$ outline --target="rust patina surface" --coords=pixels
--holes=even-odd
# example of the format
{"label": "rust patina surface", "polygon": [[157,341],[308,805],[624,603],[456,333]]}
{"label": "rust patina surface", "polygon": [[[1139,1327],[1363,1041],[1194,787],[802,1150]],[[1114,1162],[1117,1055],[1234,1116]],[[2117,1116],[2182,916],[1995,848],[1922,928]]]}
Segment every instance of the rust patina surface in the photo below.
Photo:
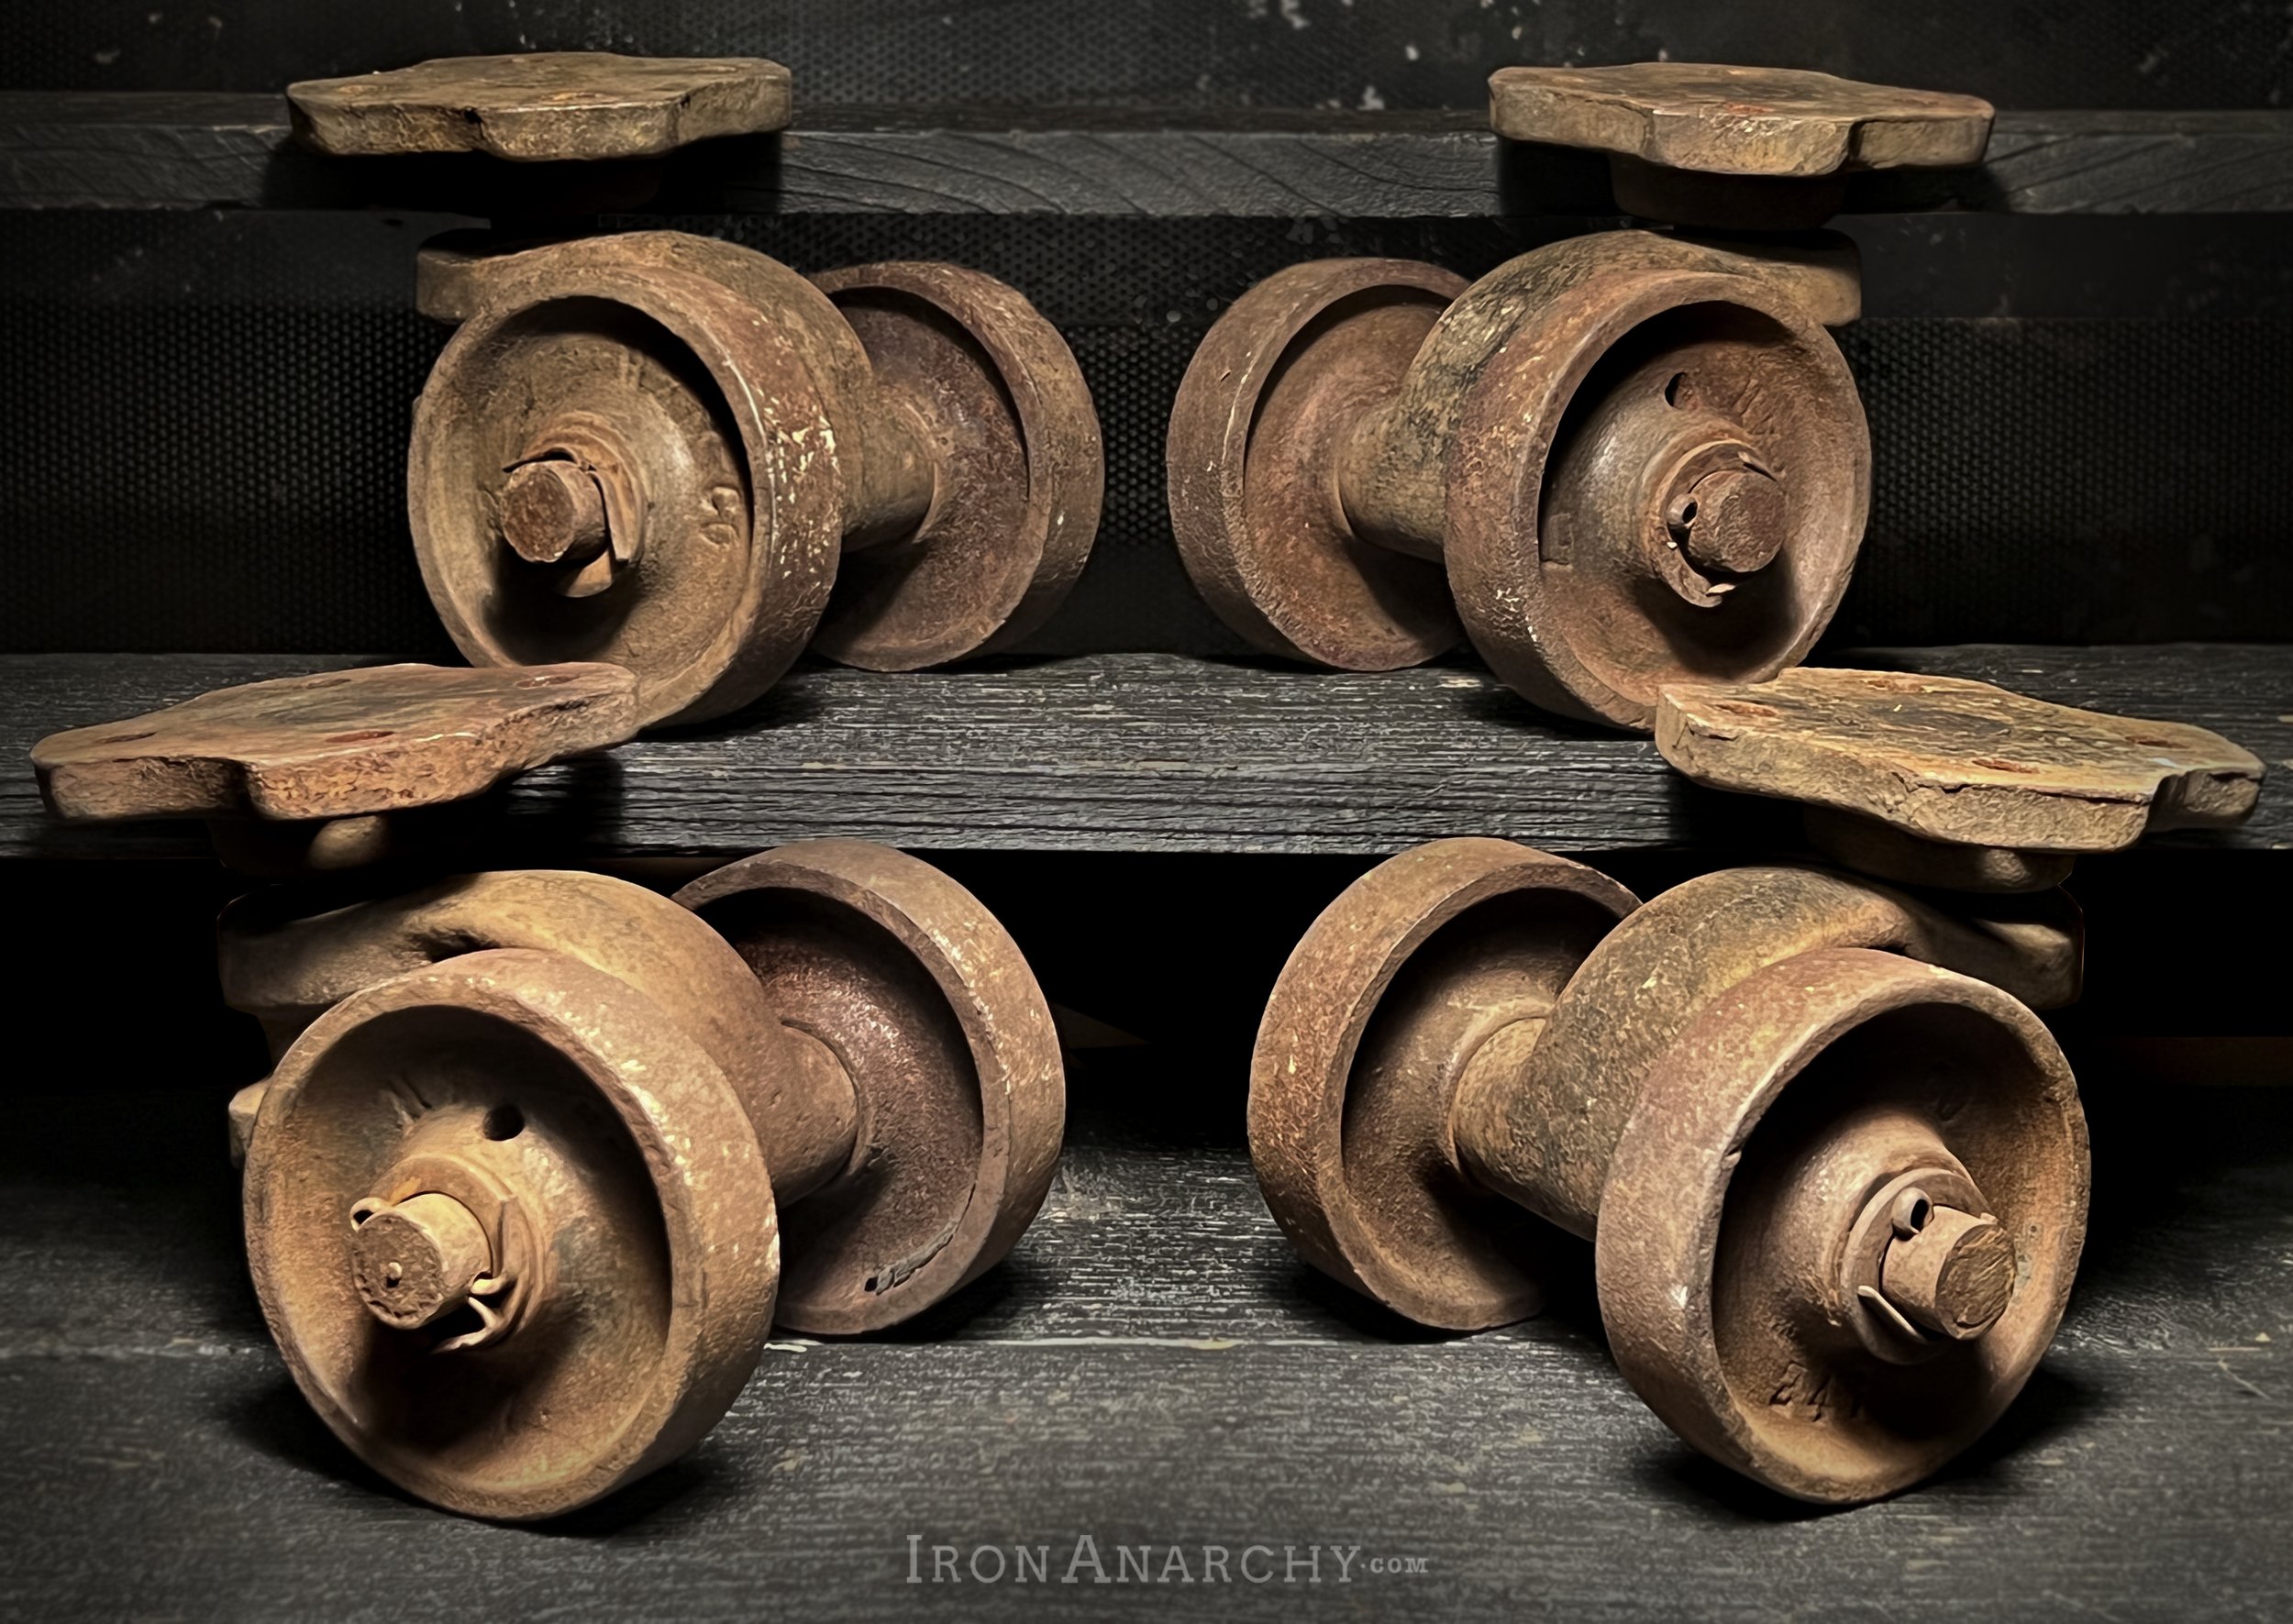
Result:
{"label": "rust patina surface", "polygon": [[301,1390],[346,1444],[394,1482],[432,1503],[476,1516],[522,1521],[570,1511],[667,1463],[708,1432],[751,1374],[770,1326],[841,1334],[893,1325],[940,1300],[1006,1254],[1047,1194],[1064,1127],[1064,1074],[1047,1006],[1015,944],[969,893],[920,860],[859,842],[785,846],[703,878],[675,900],[603,875],[515,871],[450,878],[405,896],[305,917],[260,894],[226,914],[220,951],[227,998],[261,1021],[278,1058],[273,1074],[233,1100],[250,1263],[266,1317]]}
{"label": "rust patina surface", "polygon": [[314,149],[336,156],[393,156],[468,151],[518,161],[593,161],[656,157],[699,140],[781,129],[791,117],[791,77],[785,67],[763,59],[639,58],[600,52],[535,52],[523,54],[438,59],[394,71],[293,83],[287,91],[297,137]]}
{"label": "rust patina surface", "polygon": [[2205,728],[2053,704],[1971,679],[1855,669],[1800,668],[1759,684],[1677,683],[1664,689],[1657,718],[1656,743],[1670,765],[1706,786],[1804,802],[1811,838],[1827,856],[1884,878],[1967,890],[2030,890],[2060,883],[2077,855],[2120,851],[2150,833],[2235,825],[2253,813],[2265,769],[2253,754]]}
{"label": "rust patina surface", "polygon": [[2081,945],[2077,910],[2064,899],[1995,914],[1950,912],[1870,881],[1790,867],[1722,871],[1644,903],[1590,869],[1503,841],[1435,841],[1372,869],[1318,919],[1287,965],[1269,1002],[1254,1056],[1248,1123],[1254,1165],[1279,1224],[1315,1266],[1416,1320],[1455,1331],[1500,1325],[1534,1312],[1572,1235],[1594,1242],[1601,1307],[1621,1369],[1675,1431],[1733,1468],[1807,1500],[1853,1504],[1915,1484],[1986,1431],[2029,1377],[2061,1318],[2082,1241],[2088,1184],[2085,1127],[2070,1070],[2033,1010],[2076,998]]}
{"label": "rust patina surface", "polygon": [[425,257],[423,308],[460,321],[418,403],[408,468],[409,513],[425,582],[451,635],[472,663],[512,666],[579,656],[627,665],[637,673],[643,722],[694,722],[734,711],[761,694],[807,646],[844,662],[877,669],[914,669],[1002,647],[1041,624],[1076,580],[1096,532],[1103,487],[1103,447],[1088,390],[1065,342],[1022,295],[993,279],[948,264],[879,264],[808,280],[753,249],[681,233],[647,231],[490,254],[465,247]]}

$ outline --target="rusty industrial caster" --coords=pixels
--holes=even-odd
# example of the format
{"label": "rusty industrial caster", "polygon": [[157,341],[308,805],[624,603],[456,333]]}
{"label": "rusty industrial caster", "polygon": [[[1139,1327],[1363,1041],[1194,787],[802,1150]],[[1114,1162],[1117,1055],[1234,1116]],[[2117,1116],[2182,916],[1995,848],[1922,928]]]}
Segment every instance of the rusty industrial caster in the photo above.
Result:
{"label": "rusty industrial caster", "polygon": [[1373,869],[1324,912],[1290,959],[1269,1002],[1253,1060],[1248,1135],[1262,1189],[1283,1230],[1316,1267],[1414,1320],[1457,1331],[1498,1326],[1535,1312],[1563,1232],[1593,1241],[1601,1308],[1616,1360],[1635,1389],[1680,1437],[1737,1471],[1808,1501],[1853,1504],[1914,1485],[1982,1434],[2021,1389],[2054,1335],[2077,1265],[2088,1194],[2086,1129],[2070,1068],[2033,1010],[2075,997],[2081,945],[2074,910],[2061,898],[2022,900],[1998,917],[1968,922],[1869,881],[1789,867],[1722,871],[1645,904],[1593,870],[1503,841],[1460,838],[1416,848]]}
{"label": "rusty industrial caster", "polygon": [[551,871],[480,875],[311,918],[268,917],[260,900],[225,916],[221,961],[227,997],[260,1018],[279,1056],[273,1074],[234,1101],[250,1267],[264,1314],[296,1383],[330,1428],[373,1469],[423,1500],[482,1518],[530,1520],[572,1510],[669,1462],[713,1428],[752,1372],[771,1323],[821,1334],[871,1331],[938,1302],[1006,1254],[1047,1193],[1063,1128],[1063,1076],[1047,1008],[1018,948],[974,897],[921,861],[863,843],[829,841],[787,846],[711,873],[671,899],[607,877]]}
{"label": "rusty industrial caster", "polygon": [[696,721],[734,711],[766,690],[806,647],[843,663],[883,670],[914,669],[1006,646],[1042,623],[1076,580],[1095,534],[1102,492],[1102,447],[1088,389],[1064,341],[1019,293],[988,276],[945,264],[878,264],[807,280],[755,250],[685,234],[645,231],[493,255],[425,254],[422,305],[460,321],[417,404],[407,476],[411,523],[426,586],[456,644],[474,664],[501,667],[582,657],[635,669],[642,722]]}
{"label": "rusty industrial caster", "polygon": [[[1799,662],[1828,624],[1848,581],[1868,510],[1870,451],[1861,401],[1828,327],[1853,320],[1860,306],[1855,251],[1846,239],[1718,238],[1632,229],[1555,243],[1517,258],[1471,285],[1433,266],[1382,259],[1295,266],[1254,287],[1213,326],[1185,376],[1171,417],[1167,463],[1174,533],[1195,583],[1226,623],[1268,651],[1353,670],[1396,669],[1440,654],[1464,632],[1501,679],[1538,705],[1582,718],[1646,730],[1664,681],[1690,677],[1757,681]],[[1834,112],[1793,99],[1708,141],[1646,148],[1680,172],[1687,193],[1748,164],[1804,166],[1827,137],[1833,164],[1961,161],[1987,138],[1990,112],[1977,101],[1827,82],[1871,120],[1925,118],[1949,140],[1848,143]],[[1562,120],[1574,103],[1550,84],[1537,100],[1502,72],[1491,83],[1503,133],[1592,144],[1630,135],[1623,114]],[[1600,99],[1674,113],[1657,83],[1629,79]],[[1745,72],[1651,66],[1635,73]]]}

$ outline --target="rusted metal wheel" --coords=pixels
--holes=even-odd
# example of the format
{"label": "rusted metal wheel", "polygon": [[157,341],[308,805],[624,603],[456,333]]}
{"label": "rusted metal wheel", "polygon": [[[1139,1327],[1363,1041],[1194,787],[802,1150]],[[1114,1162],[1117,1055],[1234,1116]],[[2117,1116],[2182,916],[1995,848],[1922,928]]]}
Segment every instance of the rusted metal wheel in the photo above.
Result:
{"label": "rusted metal wheel", "polygon": [[1386,669],[1424,659],[1454,642],[1458,622],[1500,677],[1535,703],[1575,716],[1646,730],[1663,683],[1693,676],[1764,679],[1803,657],[1838,605],[1860,543],[1868,501],[1868,434],[1850,373],[1823,326],[1856,305],[1851,251],[1733,248],[1645,232],[1614,232],[1553,244],[1514,260],[1468,288],[1433,268],[1390,260],[1345,260],[1291,268],[1253,289],[1216,324],[1192,362],[1172,416],[1169,460],[1174,530],[1191,575],[1221,616],[1264,648],[1348,668]]}
{"label": "rusted metal wheel", "polygon": [[893,409],[908,413],[938,475],[929,510],[916,527],[882,546],[847,550],[813,648],[838,662],[880,670],[913,670],[1006,647],[1039,626],[1071,590],[1087,559],[1099,520],[1105,475],[1100,425],[1081,371],[1058,332],[1015,290],[980,272],[939,263],[883,263],[838,271],[814,279],[859,338],[878,387]]}
{"label": "rusted metal wheel", "polygon": [[1618,1365],[1649,1406],[1682,1438],[1736,1470],[1803,1500],[1852,1504],[1894,1493],[1929,1475],[1985,1431],[2021,1390],[2052,1340],[2072,1285],[2085,1229],[2088,1137],[2074,1080],[2056,1044],[2027,1006],[1984,982],[1889,954],[1848,947],[1803,954],[1749,977],[1703,1011],[1651,1072],[1609,1167],[1595,1250],[1601,1310]]}
{"label": "rusted metal wheel", "polygon": [[762,986],[765,1000],[799,1051],[799,1076],[833,1077],[840,1112],[807,1132],[830,1150],[783,1184],[789,1254],[779,1303],[781,1322],[807,1331],[839,1334],[882,1329],[938,1301],[1003,1257],[1039,1209],[1052,1177],[1064,1124],[1063,1069],[1047,1005],[1016,944],[972,895],[936,868],[893,850],[847,840],[790,845],[729,866],[689,885],[677,896],[730,942]]}
{"label": "rusted metal wheel", "polygon": [[[408,470],[410,520],[426,585],[459,648],[477,665],[526,665],[571,658],[604,660],[636,670],[643,721],[698,720],[736,709],[767,688],[800,653],[817,623],[836,568],[846,481],[830,402],[838,381],[835,313],[809,283],[760,255],[662,232],[558,244],[510,256],[486,269],[482,299],[444,349],[417,405]],[[754,289],[726,280],[735,259],[744,280],[770,286],[774,319],[761,319]]]}
{"label": "rusted metal wheel", "polygon": [[345,1444],[393,1482],[430,1502],[479,1517],[525,1520],[574,1509],[671,1459],[712,1428],[751,1372],[770,1322],[778,1259],[770,1183],[739,1099],[709,1054],[645,994],[563,954],[490,949],[389,978],[356,993],[321,1017],[289,1048],[263,1094],[248,1146],[244,1202],[252,1276],[272,1333],[302,1392]]}
{"label": "rusted metal wheel", "polygon": [[1419,1322],[1466,1331],[1512,1322],[1537,1311],[1557,1236],[1533,1216],[1483,1188],[1460,1164],[1450,1123],[1466,1098],[1501,1079],[1527,1055],[1563,986],[1599,938],[1636,904],[1631,893],[1591,869],[1502,840],[1454,839],[1426,845],[1384,863],[1347,889],[1315,922],[1289,960],[1269,1000],[1253,1058],[1248,1131],[1255,1168],[1270,1210],[1302,1254],[1324,1272]]}
{"label": "rusted metal wheel", "polygon": [[233,1101],[233,1128],[245,1154],[248,1241],[259,1293],[288,1364],[314,1406],[360,1456],[413,1494],[474,1516],[526,1519],[564,1512],[659,1465],[703,1435],[739,1390],[774,1315],[798,1330],[854,1332],[890,1325],[938,1301],[1007,1254],[1047,1192],[1063,1128],[1063,1076],[1048,1009],[1014,944],[973,897],[926,864],[861,842],[821,842],[765,854],[695,882],[679,901],[602,875],[519,871],[450,878],[405,896],[304,916],[260,894],[230,909],[220,931],[226,998],[260,1019],[280,1059],[272,1077]]}
{"label": "rusted metal wheel", "polygon": [[1465,296],[1522,314],[1518,326],[1498,335],[1456,332],[1458,351],[1440,363],[1461,375],[1444,514],[1444,558],[1468,634],[1499,676],[1535,702],[1567,714],[1648,729],[1664,681],[1733,672],[1758,681],[1800,661],[1829,622],[1848,582],[1868,511],[1869,445],[1861,403],[1836,344],[1800,302],[1765,279],[1668,265],[1644,252],[1641,234],[1619,233],[1560,243],[1511,262]]}
{"label": "rusted metal wheel", "polygon": [[2083,1121],[2067,1066],[2028,1005],[2067,1002],[2078,989],[2080,932],[2067,900],[2022,899],[1984,917],[1960,918],[1875,883],[1804,868],[1756,868],[1709,875],[1642,905],[1590,871],[1501,841],[1442,841],[1396,857],[1355,884],[1310,930],[1276,988],[1254,1058],[1250,1145],[1270,1207],[1310,1262],[1423,1323],[1469,1330],[1531,1313],[1562,1232],[1594,1240],[1602,1310],[1634,1385],[1683,1437],[1738,1470],[1803,1498],[1846,1503],[1892,1493],[1929,1473],[1991,1424],[2029,1375],[2059,1321],[2083,1234],[2088,1185]]}
{"label": "rusted metal wheel", "polygon": [[1348,669],[1384,670],[1416,665],[1455,645],[1462,634],[1438,565],[1427,558],[1362,543],[1332,495],[1346,436],[1356,420],[1390,403],[1435,323],[1467,283],[1437,267],[1396,260],[1338,260],[1290,267],[1253,287],[1216,323],[1191,362],[1173,406],[1166,457],[1173,532],[1192,580],[1225,622],[1267,651]]}
{"label": "rusted metal wheel", "polygon": [[1104,479],[1100,429],[1080,369],[1054,329],[1014,291],[975,272],[936,263],[870,266],[811,282],[754,250],[675,232],[645,232],[489,254],[462,244],[426,257],[424,308],[460,322],[419,403],[409,467],[409,507],[426,585],[458,645],[475,664],[523,664],[575,651],[637,670],[645,722],[703,720],[737,709],[765,690],[817,635],[820,653],[874,668],[908,669],[1000,647],[1037,626],[1075,582],[1095,534]]}

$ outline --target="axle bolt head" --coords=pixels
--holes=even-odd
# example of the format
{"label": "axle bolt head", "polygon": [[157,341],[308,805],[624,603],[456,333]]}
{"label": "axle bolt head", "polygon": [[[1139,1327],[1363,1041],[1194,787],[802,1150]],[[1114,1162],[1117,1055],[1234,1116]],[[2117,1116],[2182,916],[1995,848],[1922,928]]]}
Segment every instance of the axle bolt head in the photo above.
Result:
{"label": "axle bolt head", "polygon": [[1772,562],[1784,542],[1789,504],[1783,486],[1764,470],[1747,465],[1712,471],[1696,482],[1668,519],[1674,534],[1689,561],[1701,572],[1737,576],[1754,574]]}
{"label": "axle bolt head", "polygon": [[604,491],[594,475],[574,463],[558,458],[524,464],[511,472],[501,494],[499,525],[504,542],[522,558],[534,563],[586,563],[604,551],[610,538]]}
{"label": "axle bolt head", "polygon": [[1900,1195],[1890,1214],[1896,1237],[1889,1243],[1882,1263],[1882,1288],[1888,1300],[1911,1322],[1931,1332],[1962,1342],[1988,1331],[2009,1307],[2016,1283],[2017,1259],[2014,1245],[1994,1218],[1931,1203],[1923,1192],[1913,1189]]}
{"label": "axle bolt head", "polygon": [[352,1209],[351,1260],[355,1287],[373,1317],[393,1329],[411,1330],[432,1324],[468,1302],[473,1286],[492,1266],[492,1248],[483,1227],[467,1208],[449,1195],[425,1192],[393,1206],[369,1199]]}

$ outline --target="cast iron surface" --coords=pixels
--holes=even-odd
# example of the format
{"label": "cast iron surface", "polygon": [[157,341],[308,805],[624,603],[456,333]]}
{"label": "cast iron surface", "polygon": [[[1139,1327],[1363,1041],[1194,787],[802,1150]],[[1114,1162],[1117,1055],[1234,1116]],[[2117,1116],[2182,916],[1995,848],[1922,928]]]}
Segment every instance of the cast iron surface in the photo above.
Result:
{"label": "cast iron surface", "polygon": [[1911,834],[1958,844],[2076,852],[2119,850],[2152,832],[2233,825],[2252,812],[2263,779],[2263,764],[2250,753],[2205,729],[2045,703],[1990,684],[1852,669],[1798,670],[1759,685],[1681,684],[1667,689],[1657,730],[1659,747],[1674,766],[1707,785],[1830,807],[1888,822]]}
{"label": "cast iron surface", "polygon": [[2202,727],[2050,704],[1986,682],[1849,669],[1797,669],[1761,684],[1677,684],[1665,689],[1656,729],[1666,759],[1699,783],[1804,803],[1811,840],[1840,862],[1898,881],[1974,890],[2037,890],[2060,881],[2076,853],[2119,851],[2152,832],[2234,826],[2253,812],[2265,770],[2253,753]]}
{"label": "cast iron surface", "polygon": [[1851,321],[1857,308],[1851,247],[1778,258],[1633,230],[1562,240],[1512,260],[1468,288],[1434,267],[1383,260],[1312,261],[1269,277],[1227,310],[1195,354],[1172,408],[1168,462],[1172,528],[1190,572],[1221,616],[1260,648],[1350,669],[1390,669],[1430,657],[1463,631],[1501,678],[1534,702],[1564,714],[1646,729],[1660,683],[1694,674],[1762,680],[1806,656],[1844,595],[1869,508],[1870,442],[1855,385],[1823,323]]}
{"label": "cast iron surface", "polygon": [[[1540,715],[1481,670],[1449,667],[1359,676],[1168,656],[1102,656],[898,676],[801,668],[751,712],[706,730],[638,739],[605,757],[528,773],[508,790],[500,858],[510,866],[596,856],[745,855],[783,839],[838,834],[948,849],[1387,853],[1447,834],[1490,834],[1573,852],[1736,840],[1740,850],[1800,848],[1796,810],[1689,786],[1647,741],[1574,727]],[[2045,700],[2211,727],[2274,765],[2293,759],[2293,650],[2276,646],[2186,645],[2082,649],[2004,646],[1853,651],[1857,665],[1989,679]],[[19,765],[0,776],[0,856],[205,856],[196,831],[156,822],[94,827],[55,821],[40,805],[23,752],[57,727],[101,721],[229,683],[312,670],[308,657],[215,656],[0,656],[0,754]],[[2265,850],[2293,844],[2293,772],[2272,769],[2252,819],[2239,828],[2166,836],[2166,842]]]}
{"label": "cast iron surface", "polygon": [[44,795],[61,817],[103,821],[184,816],[297,820],[376,813],[479,795],[525,769],[626,741],[635,732],[634,680],[619,667],[573,664],[516,673],[405,665],[333,671],[216,690],[158,711],[50,735],[35,745],[31,756]]}
{"label": "cast iron surface", "polygon": [[903,670],[979,653],[1032,632],[1073,586],[1097,528],[1103,470],[1098,424],[1070,351],[1022,295],[990,278],[947,264],[875,264],[809,282],[765,254],[692,234],[645,231],[454,258],[451,294],[426,282],[424,307],[462,316],[418,402],[407,471],[409,513],[425,583],[458,647],[479,664],[532,664],[578,649],[638,670],[642,720],[699,722],[741,707],[771,685],[809,642],[846,663]]}
{"label": "cast iron surface", "polygon": [[506,56],[443,58],[385,72],[290,84],[287,92],[299,137],[327,155],[364,157],[473,151],[522,162],[593,160],[653,157],[705,138],[768,132],[786,125],[791,106],[790,74],[781,64],[759,59],[687,59],[621,56],[604,52],[537,51]]}
{"label": "cast iron surface", "polygon": [[[755,1618],[762,1596],[794,1617],[858,1621],[905,1609],[952,1618],[1168,1617],[1294,1618],[1303,1602],[1384,1614],[1720,1618],[1867,1610],[1905,1619],[1966,1618],[1969,1600],[2022,1618],[2278,1618],[2293,1596],[2293,1550],[2265,1533],[2293,1520],[2293,1488],[2282,1468],[2293,1331],[2283,1215],[2293,1207],[2293,1094],[2283,1088],[2179,1087],[2120,1083],[2079,1055],[2097,1148],[2098,1199],[2078,1292],[2040,1374],[1988,1439],[1916,1495],[1840,1515],[1811,1515],[1700,1459],[1649,1414],[1609,1363],[1590,1301],[1590,1254],[1540,1320],[1465,1340],[1414,1335],[1301,1263],[1263,1208],[1243,1146],[1235,1057],[1133,1051],[1086,1055],[1076,1070],[1069,1147],[1041,1218],[1003,1266],[894,1340],[775,1341],[724,1424],[685,1461],[570,1523],[521,1532],[438,1516],[361,1474],[294,1395],[248,1290],[217,1114],[235,1074],[109,1097],[12,1094],[15,1124],[0,1159],[0,1602],[19,1615],[400,1618],[407,1584],[468,1599],[493,1617]],[[1116,1543],[1265,1545],[1361,1544],[1363,1556],[1423,1555],[1429,1571],[1338,1585],[1325,1549],[1320,1585],[1108,1586],[908,1585],[910,1536],[929,1578],[934,1543],[1049,1545],[1057,1576],[1085,1532],[1113,1574]]]}
{"label": "cast iron surface", "polygon": [[1498,69],[1490,78],[1491,127],[1512,138],[1591,149],[1678,169],[1709,173],[1802,178],[1825,175],[1847,167],[1961,167],[1978,161],[1989,131],[1993,109],[1978,97],[1867,83],[1808,71],[1677,61],[1642,62],[1595,68],[1523,66]]}

